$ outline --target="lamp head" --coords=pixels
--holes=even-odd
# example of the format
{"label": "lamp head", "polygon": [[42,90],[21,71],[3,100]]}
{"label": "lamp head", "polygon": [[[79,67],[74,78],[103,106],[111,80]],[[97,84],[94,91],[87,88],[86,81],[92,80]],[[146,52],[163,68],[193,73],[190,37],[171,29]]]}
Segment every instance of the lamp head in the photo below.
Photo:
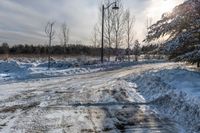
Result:
{"label": "lamp head", "polygon": [[117,2],[115,2],[115,5],[111,8],[114,10],[118,10],[120,8],[117,6]]}

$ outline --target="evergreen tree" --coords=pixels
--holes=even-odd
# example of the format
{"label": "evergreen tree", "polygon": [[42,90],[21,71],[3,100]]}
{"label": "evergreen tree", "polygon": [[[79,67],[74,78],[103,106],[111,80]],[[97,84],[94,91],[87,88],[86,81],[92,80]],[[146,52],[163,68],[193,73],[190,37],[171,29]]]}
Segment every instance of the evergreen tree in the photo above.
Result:
{"label": "evergreen tree", "polygon": [[146,41],[153,41],[157,39],[159,39],[163,37],[168,37],[168,38],[164,44],[163,44],[161,49],[164,53],[169,55],[169,59],[173,59],[176,61],[188,61],[193,63],[197,63],[199,66],[200,58],[200,0],[189,0],[181,4],[174,8],[172,12],[163,14],[161,20],[151,26]]}
{"label": "evergreen tree", "polygon": [[0,53],[4,54],[8,54],[9,52],[9,47],[8,43],[2,43],[2,45],[0,49]]}
{"label": "evergreen tree", "polygon": [[135,61],[138,61],[138,56],[140,56],[141,52],[140,44],[138,40],[136,40],[134,45],[133,52],[134,56],[135,54]]}

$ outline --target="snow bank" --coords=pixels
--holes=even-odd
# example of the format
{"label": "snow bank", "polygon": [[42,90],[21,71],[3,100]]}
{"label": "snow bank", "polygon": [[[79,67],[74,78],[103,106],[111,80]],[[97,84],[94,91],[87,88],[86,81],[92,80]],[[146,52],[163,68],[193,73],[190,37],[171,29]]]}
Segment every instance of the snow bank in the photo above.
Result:
{"label": "snow bank", "polygon": [[153,101],[158,110],[157,111],[161,113],[165,116],[169,117],[177,121],[184,126],[188,127],[188,132],[200,132],[200,73],[192,71],[187,70],[181,67],[177,67],[175,68],[171,68],[160,70],[154,70],[150,72],[143,73],[142,75],[133,76],[127,79],[130,81],[134,83],[137,88],[138,92],[140,92],[144,97],[146,101]]}
{"label": "snow bank", "polygon": [[[105,70],[111,70],[134,65],[139,64],[146,63],[148,63],[144,61],[142,62],[130,62],[132,63],[126,62],[110,62],[100,63],[100,61],[94,58],[90,58],[86,57],[82,56],[84,57],[74,58],[67,58],[62,60],[58,59],[51,59],[51,63],[50,64],[51,68],[52,69],[48,70],[48,62],[47,60],[43,58],[39,59],[30,58],[21,58],[11,59],[7,61],[1,61],[0,59],[0,83],[7,81],[26,80],[30,79],[43,78],[56,77],[61,76],[65,76],[77,74],[81,74],[100,71]],[[152,62],[147,62],[149,63],[156,62],[154,61],[150,61]]]}
{"label": "snow bank", "polygon": [[59,60],[55,60],[51,61],[50,66],[51,64],[51,68],[52,69],[48,70],[48,62],[43,60],[36,60],[38,61],[32,60],[23,59],[19,60],[12,60],[4,61],[0,61],[0,82],[8,81],[13,80],[23,80],[39,78],[43,78],[59,76],[71,75],[76,74],[81,74],[96,71],[100,70],[98,68],[100,67],[96,67],[90,68],[89,66],[85,66],[84,63],[80,62],[79,63],[75,60],[71,61],[71,62],[64,60],[63,61]]}
{"label": "snow bank", "polygon": [[[50,64],[51,68],[65,69],[69,68],[73,66],[71,63],[62,61],[52,61]],[[48,67],[48,62],[43,62],[45,63],[38,64],[37,67]]]}
{"label": "snow bank", "polygon": [[20,72],[20,71],[24,71],[26,68],[22,66],[19,66],[21,65],[17,62],[12,60],[10,61],[0,61],[0,73],[13,73],[17,71]]}
{"label": "snow bank", "polygon": [[0,61],[0,82],[3,81],[11,80],[16,79],[18,79],[22,77],[26,76],[29,71],[29,69],[28,68],[33,65],[29,64],[20,63],[14,60],[9,60],[11,61]]}

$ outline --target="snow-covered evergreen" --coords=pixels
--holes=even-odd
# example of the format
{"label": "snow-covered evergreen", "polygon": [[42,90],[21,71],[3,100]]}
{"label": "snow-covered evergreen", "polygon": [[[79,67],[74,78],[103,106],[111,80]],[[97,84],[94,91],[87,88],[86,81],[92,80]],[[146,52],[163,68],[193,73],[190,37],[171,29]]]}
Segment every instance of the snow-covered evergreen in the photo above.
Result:
{"label": "snow-covered evergreen", "polygon": [[164,37],[164,38],[168,37],[165,42],[161,47],[162,52],[169,55],[170,59],[174,59],[177,61],[185,61],[194,62],[192,63],[200,62],[200,0],[188,0],[182,4],[175,7],[172,12],[163,14],[162,19],[157,22],[150,27],[149,33],[147,37],[147,41],[153,41],[160,38]]}

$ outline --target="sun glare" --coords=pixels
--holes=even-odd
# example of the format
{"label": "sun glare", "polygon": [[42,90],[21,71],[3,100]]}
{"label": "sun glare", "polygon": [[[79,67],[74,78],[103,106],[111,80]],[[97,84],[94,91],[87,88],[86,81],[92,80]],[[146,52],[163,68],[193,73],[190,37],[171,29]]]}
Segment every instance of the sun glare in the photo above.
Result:
{"label": "sun glare", "polygon": [[152,0],[152,3],[147,11],[147,17],[154,18],[156,21],[156,19],[160,19],[160,17],[161,17],[163,13],[170,12],[172,11],[174,7],[183,2],[183,0],[158,0],[160,1],[156,0]]}
{"label": "sun glare", "polygon": [[160,12],[163,13],[167,12],[171,12],[176,5],[176,2],[173,0],[163,0],[162,4],[161,2]]}

